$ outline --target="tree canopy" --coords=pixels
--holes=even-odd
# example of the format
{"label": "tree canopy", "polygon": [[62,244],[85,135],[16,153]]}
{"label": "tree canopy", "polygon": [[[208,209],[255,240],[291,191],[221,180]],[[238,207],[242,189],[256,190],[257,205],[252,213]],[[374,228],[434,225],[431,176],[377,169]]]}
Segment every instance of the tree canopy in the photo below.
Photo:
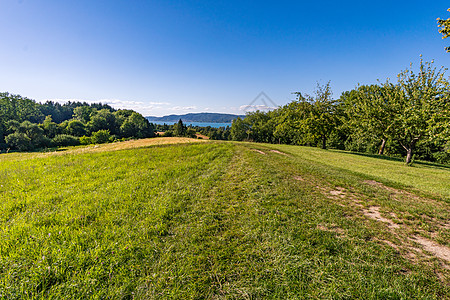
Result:
{"label": "tree canopy", "polygon": [[27,151],[39,148],[80,144],[80,139],[85,143],[105,142],[111,140],[126,138],[141,138],[154,136],[153,127],[141,114],[130,110],[116,110],[109,106],[99,103],[92,104],[77,102],[70,102],[63,104],[48,101],[43,104],[19,95],[12,95],[8,93],[0,93],[0,150],[5,149]]}

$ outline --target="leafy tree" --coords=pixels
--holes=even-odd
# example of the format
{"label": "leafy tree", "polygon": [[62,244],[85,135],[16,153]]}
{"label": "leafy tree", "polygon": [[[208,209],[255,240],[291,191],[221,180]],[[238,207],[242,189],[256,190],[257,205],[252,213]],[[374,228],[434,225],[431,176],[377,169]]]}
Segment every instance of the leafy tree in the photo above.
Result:
{"label": "leafy tree", "polygon": [[154,136],[154,132],[153,128],[147,119],[140,114],[136,112],[132,112],[125,120],[120,127],[120,133],[122,137],[128,137],[145,138]]}
{"label": "leafy tree", "polygon": [[232,121],[231,132],[231,139],[235,141],[242,141],[248,138],[248,134],[249,126],[245,121],[238,117]]}
{"label": "leafy tree", "polygon": [[[438,23],[439,31],[443,36],[442,38],[444,39],[450,37],[450,18],[443,20],[439,18],[437,18]],[[450,47],[446,47],[445,50],[448,52],[450,52]],[[450,8],[448,10],[450,13]]]}
{"label": "leafy tree", "polygon": [[79,106],[73,109],[73,118],[82,122],[85,124],[86,124],[91,120],[92,116],[96,114],[97,110],[94,108],[90,106]]}
{"label": "leafy tree", "polygon": [[296,92],[300,101],[306,101],[311,104],[309,114],[303,119],[299,123],[301,129],[308,141],[313,142],[320,138],[323,150],[327,148],[327,139],[336,128],[338,120],[335,114],[335,105],[336,101],[332,99],[332,93],[330,85],[330,81],[324,85],[317,84],[317,87],[315,91],[315,97],[308,96],[303,98],[300,92]]}
{"label": "leafy tree", "polygon": [[51,115],[47,115],[42,125],[43,130],[44,128],[44,133],[48,138],[52,138],[61,133],[60,130],[60,128],[57,123],[53,122]]}
{"label": "leafy tree", "polygon": [[91,137],[91,142],[95,144],[100,144],[109,142],[111,136],[109,130],[100,130],[98,131],[93,133]]}
{"label": "leafy tree", "polygon": [[80,137],[86,134],[86,131],[85,124],[79,120],[75,119],[68,122],[67,121],[67,126],[65,127],[65,131],[67,134]]}
{"label": "leafy tree", "polygon": [[181,119],[179,119],[178,124],[177,122],[174,126],[174,135],[177,136],[181,137],[186,136],[186,133],[187,129],[185,125],[183,123]]}
{"label": "leafy tree", "polygon": [[25,151],[32,150],[36,148],[47,147],[50,145],[50,140],[43,134],[44,130],[37,125],[39,124],[32,123],[29,121],[25,121],[21,123],[14,120],[8,122],[10,134],[5,138],[6,143],[13,149],[17,149],[21,151]]}
{"label": "leafy tree", "polygon": [[296,93],[297,99],[286,105],[279,108],[275,118],[277,118],[274,133],[274,138],[279,143],[303,145],[309,142],[306,137],[304,125],[304,121],[309,115],[312,109],[312,105],[299,93]]}
{"label": "leafy tree", "polygon": [[80,137],[80,144],[84,145],[88,145],[92,143],[91,137],[87,136],[84,136]]}
{"label": "leafy tree", "polygon": [[433,62],[429,63],[425,62],[421,58],[418,74],[414,73],[412,67],[402,72],[398,76],[398,83],[394,89],[389,86],[390,97],[393,101],[392,105],[395,112],[392,136],[399,142],[406,152],[406,164],[411,163],[415,146],[421,140],[431,139],[448,129],[450,117],[450,92],[449,83],[445,77],[445,73],[446,69],[442,68],[438,70],[433,66]]}
{"label": "leafy tree", "polygon": [[80,139],[77,137],[71,135],[63,134],[59,134],[61,135],[56,135],[52,140],[52,144],[56,146],[75,146],[80,144]]}
{"label": "leafy tree", "polygon": [[107,109],[103,109],[101,110],[96,112],[91,118],[87,125],[89,132],[95,132],[103,129],[108,130],[113,134],[119,133],[119,127],[116,121],[116,117],[112,112]]}
{"label": "leafy tree", "polygon": [[13,149],[16,149],[20,151],[28,151],[33,150],[33,146],[31,140],[26,134],[18,132],[15,132],[5,137],[5,141],[8,146]]}
{"label": "leafy tree", "polygon": [[27,120],[36,123],[40,123],[43,119],[43,114],[39,111],[38,106],[33,100],[23,97],[19,95],[14,95],[7,93],[0,93],[0,133],[3,133],[0,137],[0,142],[4,141],[3,140],[3,135],[8,135],[8,121],[14,120],[20,123]]}
{"label": "leafy tree", "polygon": [[396,87],[387,82],[381,86],[377,85],[364,86],[360,86],[354,91],[342,97],[345,112],[347,116],[347,124],[353,131],[353,136],[361,136],[363,132],[368,138],[368,134],[381,141],[378,153],[380,156],[384,153],[386,142],[390,136],[394,122],[394,108],[393,104]]}
{"label": "leafy tree", "polygon": [[246,123],[249,124],[247,131],[247,139],[257,142],[263,142],[268,143],[273,142],[273,135],[274,127],[271,116],[270,112],[254,111],[256,112],[251,112],[247,113],[245,120]]}

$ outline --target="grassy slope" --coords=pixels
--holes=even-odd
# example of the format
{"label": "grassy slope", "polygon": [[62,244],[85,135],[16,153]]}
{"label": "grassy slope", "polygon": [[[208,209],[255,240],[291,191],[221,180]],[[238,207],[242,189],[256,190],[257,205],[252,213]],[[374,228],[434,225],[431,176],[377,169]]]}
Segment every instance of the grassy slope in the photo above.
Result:
{"label": "grassy slope", "polygon": [[347,171],[351,171],[375,179],[388,183],[403,187],[412,187],[419,191],[431,193],[446,198],[450,200],[450,166],[419,162],[416,162],[413,167],[406,166],[403,160],[396,160],[385,158],[375,158],[362,154],[331,150],[325,151],[318,148],[283,145],[268,145],[270,147],[282,150],[305,159],[331,166],[340,168]]}
{"label": "grassy slope", "polygon": [[[0,298],[160,298],[279,298],[445,299],[449,296],[449,271],[444,268],[446,262],[420,249],[408,236],[419,235],[448,246],[449,230],[439,226],[449,219],[448,202],[415,197],[363,182],[371,177],[333,166],[331,156],[340,157],[337,152],[322,152],[329,164],[318,163],[304,148],[275,146],[291,156],[274,153],[261,144],[203,143],[199,144],[164,146],[108,152],[78,153],[21,159],[17,154],[1,157],[0,177]],[[401,227],[394,230],[385,224],[364,216],[363,209],[378,206],[382,213],[396,212],[395,220]],[[393,178],[376,175],[377,181],[394,182]],[[331,192],[337,190],[346,192],[337,198]],[[445,196],[448,190],[441,186],[438,194]],[[256,152],[254,148],[262,149],[266,155]],[[424,168],[426,176],[435,176]]]}

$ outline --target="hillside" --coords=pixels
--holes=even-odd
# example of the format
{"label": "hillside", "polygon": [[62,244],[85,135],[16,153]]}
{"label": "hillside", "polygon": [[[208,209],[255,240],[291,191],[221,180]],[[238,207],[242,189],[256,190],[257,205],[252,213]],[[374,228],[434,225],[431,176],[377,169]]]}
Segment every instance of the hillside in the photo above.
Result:
{"label": "hillside", "polygon": [[155,121],[166,122],[171,123],[169,122],[177,123],[180,119],[184,122],[194,122],[217,123],[231,123],[235,119],[239,117],[243,118],[246,115],[221,114],[223,113],[187,113],[189,114],[177,115],[171,115],[160,117],[154,117],[150,116],[146,117],[150,122]]}
{"label": "hillside", "polygon": [[444,166],[416,163],[414,167],[405,167],[403,163],[344,152],[294,146],[223,142],[209,142],[176,138],[156,138],[91,147],[77,147],[50,153],[17,153],[0,155],[0,296],[6,299],[105,299],[154,299],[268,298],[285,299],[450,299],[450,169]]}

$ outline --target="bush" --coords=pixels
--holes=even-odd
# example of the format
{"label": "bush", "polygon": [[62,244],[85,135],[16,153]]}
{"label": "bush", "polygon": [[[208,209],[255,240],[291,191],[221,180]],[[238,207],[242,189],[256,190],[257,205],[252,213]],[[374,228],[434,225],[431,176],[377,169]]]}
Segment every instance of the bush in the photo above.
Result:
{"label": "bush", "polygon": [[46,136],[42,136],[44,135],[37,137],[36,139],[32,140],[32,144],[33,143],[35,148],[47,148],[52,146],[52,140]]}
{"label": "bush", "polygon": [[443,152],[437,152],[432,154],[433,157],[435,161],[441,164],[450,164],[450,153],[442,151]]}
{"label": "bush", "polygon": [[57,135],[51,140],[53,145],[58,146],[73,146],[81,144],[79,138],[76,137],[71,135],[63,134],[59,134],[61,135]]}
{"label": "bush", "polygon": [[20,151],[28,151],[33,150],[33,145],[31,140],[28,136],[23,133],[15,132],[5,137],[6,144],[13,149],[16,149]]}
{"label": "bush", "polygon": [[82,136],[81,138],[80,136],[80,144],[83,145],[88,145],[92,143],[92,141],[90,137],[86,136]]}
{"label": "bush", "polygon": [[111,138],[110,131],[108,130],[99,130],[99,131],[92,133],[91,139],[92,143],[96,144],[100,144],[109,142],[110,136]]}
{"label": "bush", "polygon": [[174,135],[172,131],[168,130],[167,132],[166,130],[162,136],[165,137],[173,137]]}

